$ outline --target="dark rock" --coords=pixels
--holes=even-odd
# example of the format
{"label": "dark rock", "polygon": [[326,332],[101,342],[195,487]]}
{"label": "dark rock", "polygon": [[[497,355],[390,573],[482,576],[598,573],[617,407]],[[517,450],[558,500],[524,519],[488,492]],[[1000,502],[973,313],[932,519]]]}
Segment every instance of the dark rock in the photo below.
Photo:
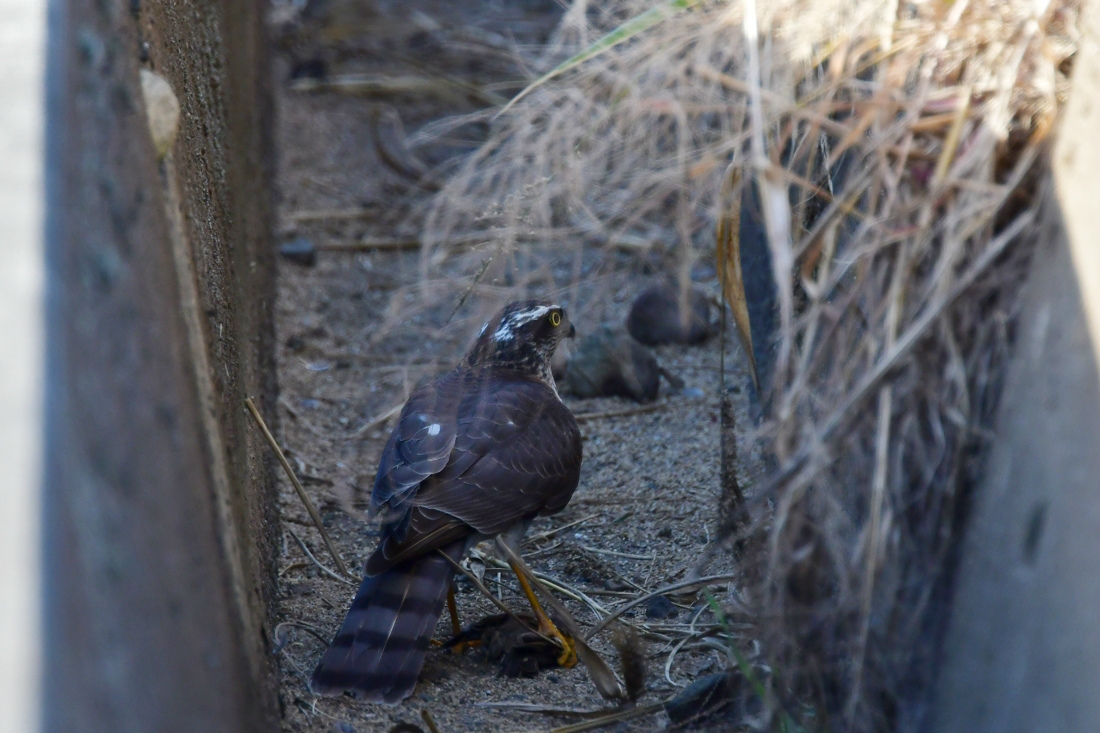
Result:
{"label": "dark rock", "polygon": [[680,289],[666,285],[659,285],[646,290],[635,299],[627,318],[626,325],[630,334],[643,344],[654,345],[673,343],[694,344],[705,340],[711,333],[709,301],[704,293],[693,288],[689,292],[686,312],[682,309]]}
{"label": "dark rock", "polygon": [[564,387],[567,391],[579,397],[586,398],[604,396],[624,396],[639,402],[649,402],[657,399],[659,387],[659,367],[655,355],[624,332],[619,330],[603,327],[583,339],[569,360],[565,370]]}
{"label": "dark rock", "polygon": [[666,526],[659,530],[657,537],[663,539],[667,539],[672,537],[673,531],[671,527]]}
{"label": "dark rock", "polygon": [[303,237],[299,237],[291,241],[283,244],[280,248],[280,255],[284,258],[294,263],[307,267],[313,266],[316,262],[316,249],[313,244],[309,239]]}
{"label": "dark rock", "polygon": [[670,728],[680,730],[699,727],[720,717],[723,730],[734,730],[748,716],[757,714],[761,708],[761,702],[744,684],[743,678],[738,670],[730,669],[723,672],[707,675],[696,680],[666,704],[665,710],[670,722]]}
{"label": "dark rock", "polygon": [[324,59],[316,57],[306,59],[297,61],[292,65],[289,75],[290,80],[307,79],[324,80],[328,74],[328,66]]}
{"label": "dark rock", "polygon": [[646,603],[646,617],[653,619],[674,619],[678,614],[678,610],[672,602],[665,596],[660,595],[650,598]]}

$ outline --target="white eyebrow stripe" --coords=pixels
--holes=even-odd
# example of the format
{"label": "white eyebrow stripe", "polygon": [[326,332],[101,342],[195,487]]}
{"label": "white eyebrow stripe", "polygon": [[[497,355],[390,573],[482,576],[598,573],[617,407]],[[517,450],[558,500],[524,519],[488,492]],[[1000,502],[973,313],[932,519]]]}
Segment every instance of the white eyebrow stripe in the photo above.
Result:
{"label": "white eyebrow stripe", "polygon": [[547,313],[551,310],[552,306],[536,306],[526,311],[519,311],[510,315],[507,319],[510,323],[521,324],[539,318]]}
{"label": "white eyebrow stripe", "polygon": [[514,327],[540,318],[558,306],[536,306],[524,311],[518,311],[505,317],[492,336],[492,340],[499,342],[514,339]]}

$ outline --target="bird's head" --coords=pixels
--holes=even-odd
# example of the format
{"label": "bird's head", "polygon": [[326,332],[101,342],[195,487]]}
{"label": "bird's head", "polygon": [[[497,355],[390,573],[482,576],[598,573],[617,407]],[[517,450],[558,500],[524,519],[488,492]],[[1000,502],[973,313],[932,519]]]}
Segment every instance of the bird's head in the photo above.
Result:
{"label": "bird's head", "polygon": [[[467,365],[474,366],[490,364],[546,376],[550,374],[550,358],[563,338],[572,338],[576,332],[564,309],[560,305],[540,300],[524,300],[508,304],[484,325],[466,357]],[[553,381],[550,376],[548,380],[552,385]]]}

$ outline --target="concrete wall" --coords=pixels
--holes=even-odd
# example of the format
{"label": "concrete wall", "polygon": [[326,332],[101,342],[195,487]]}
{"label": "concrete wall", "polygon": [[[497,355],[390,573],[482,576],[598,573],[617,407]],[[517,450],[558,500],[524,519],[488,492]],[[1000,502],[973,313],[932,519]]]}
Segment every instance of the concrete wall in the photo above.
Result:
{"label": "concrete wall", "polygon": [[932,730],[944,733],[1059,733],[1100,730],[1100,177],[1100,2],[1090,0],[1083,29],[1081,50],[1076,59],[1071,97],[1055,152],[1047,222],[1026,294],[1016,351],[1007,375],[995,439],[965,541],[932,718]]}
{"label": "concrete wall", "polygon": [[42,165],[43,87],[46,11],[45,0],[0,0],[0,43],[5,55],[0,64],[0,219],[0,334],[4,334],[0,357],[0,462],[5,471],[0,486],[0,627],[0,725],[0,731],[34,731],[36,723],[40,656],[37,641],[39,634],[39,492],[41,469],[41,383],[43,332],[41,305],[42,269]]}
{"label": "concrete wall", "polygon": [[[274,494],[265,469],[263,445],[248,423],[242,400],[252,394],[273,417],[272,306],[269,108],[260,3],[172,0],[162,2],[53,0],[49,19],[47,137],[47,336],[45,508],[44,729],[60,731],[274,731],[278,718],[267,611],[273,597]],[[162,158],[152,143],[139,72],[152,69],[170,84],[180,110],[177,136]]]}

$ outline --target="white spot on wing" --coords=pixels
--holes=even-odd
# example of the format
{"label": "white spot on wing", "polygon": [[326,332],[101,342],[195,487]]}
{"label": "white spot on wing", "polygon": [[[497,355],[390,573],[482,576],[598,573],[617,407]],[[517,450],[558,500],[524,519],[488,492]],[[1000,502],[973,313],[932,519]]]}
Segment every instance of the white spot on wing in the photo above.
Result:
{"label": "white spot on wing", "polygon": [[438,435],[440,431],[441,427],[439,423],[432,423],[428,428],[428,435],[433,436]]}

